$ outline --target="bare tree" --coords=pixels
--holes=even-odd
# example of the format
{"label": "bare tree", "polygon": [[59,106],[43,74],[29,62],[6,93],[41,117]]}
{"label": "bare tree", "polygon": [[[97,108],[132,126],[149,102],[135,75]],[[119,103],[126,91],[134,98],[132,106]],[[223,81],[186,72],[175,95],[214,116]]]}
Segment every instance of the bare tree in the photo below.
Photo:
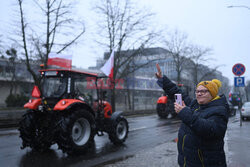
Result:
{"label": "bare tree", "polygon": [[188,57],[189,57],[190,51],[190,47],[188,42],[188,38],[187,34],[179,32],[178,30],[175,30],[174,33],[170,33],[169,35],[169,39],[165,40],[166,49],[169,51],[168,56],[170,55],[173,59],[175,65],[176,73],[177,71],[177,76],[176,80],[178,84],[182,82],[182,79],[181,74],[184,69],[184,66]]}
{"label": "bare tree", "polygon": [[[150,30],[149,26],[151,22],[153,14],[144,9],[138,9],[138,6],[136,6],[129,0],[119,1],[121,0],[104,0],[99,2],[97,6],[96,5],[97,12],[101,19],[98,23],[100,30],[100,37],[97,42],[104,47],[109,48],[110,54],[114,48],[116,50],[115,54],[114,65],[114,79],[119,78],[125,77],[142,67],[150,63],[154,59],[147,59],[146,63],[141,64],[139,65],[135,63],[135,60],[139,60],[143,55],[142,53],[145,48],[154,43],[159,34],[154,30]],[[115,111],[115,86],[112,92],[111,103]]]}
{"label": "bare tree", "polygon": [[194,85],[196,85],[202,80],[203,80],[210,75],[211,75],[216,71],[218,67],[216,67],[212,69],[208,68],[204,69],[205,65],[206,64],[211,60],[213,59],[207,57],[212,54],[212,50],[211,48],[207,48],[196,45],[197,46],[194,46],[190,47],[191,52],[190,55],[191,63],[188,67],[188,68],[191,72],[192,76],[192,79],[194,83]]}
{"label": "bare tree", "polygon": [[35,71],[31,68],[30,63],[34,57],[41,61],[44,65],[44,68],[47,68],[47,62],[49,53],[53,52],[60,53],[62,52],[76,42],[85,32],[85,27],[81,22],[81,28],[77,29],[73,29],[76,27],[76,23],[73,19],[72,10],[73,4],[68,1],[58,0],[47,0],[42,2],[40,1],[32,1],[36,4],[32,4],[36,10],[41,12],[41,16],[46,16],[40,18],[44,18],[46,19],[36,27],[31,27],[32,24],[26,20],[24,11],[27,11],[23,4],[24,0],[17,0],[19,9],[21,27],[20,25],[21,33],[20,32],[22,43],[21,45],[24,51],[26,62],[27,68],[33,77],[35,82],[35,84],[39,85],[39,79],[37,76]]}
{"label": "bare tree", "polygon": [[4,48],[2,44],[2,40],[1,39],[2,39],[2,35],[0,35],[0,55],[2,57],[4,57]]}
{"label": "bare tree", "polygon": [[191,53],[189,64],[186,66],[189,68],[187,68],[190,72],[191,76],[191,80],[194,87],[195,88],[198,83],[204,80],[207,80],[218,79],[223,83],[223,87],[220,88],[220,92],[226,94],[230,91],[229,81],[227,77],[222,76],[221,72],[218,71],[218,67],[219,69],[220,65],[214,67],[210,67],[205,64],[207,64],[213,60],[210,56],[212,53],[212,49],[210,48],[203,47],[196,45],[194,45],[190,47]]}
{"label": "bare tree", "polygon": [[6,51],[6,53],[9,57],[8,66],[6,67],[8,67],[11,74],[10,91],[10,95],[14,94],[13,93],[13,89],[15,88],[16,90],[17,85],[16,80],[17,82],[16,73],[16,66],[17,56],[17,52],[14,48],[10,48],[10,49]]}
{"label": "bare tree", "polygon": [[[223,65],[218,65],[214,67],[209,67],[205,65],[207,64],[213,60],[212,58],[208,57],[209,56],[212,54],[212,49],[199,46],[196,45],[191,47],[191,57],[190,55],[191,62],[189,66],[188,64],[188,70],[189,68],[192,78],[193,84],[196,85],[203,80],[205,80],[214,79],[218,77],[221,79],[225,80],[220,73],[220,75],[218,75],[218,68]],[[228,84],[225,84],[229,82],[227,81],[226,81],[223,87],[226,89],[224,89],[225,91],[223,92],[228,92]]]}
{"label": "bare tree", "polygon": [[227,96],[228,96],[231,89],[231,86],[229,84],[229,79],[226,77],[221,76],[219,77],[215,77],[218,79],[222,82],[222,87],[218,90],[220,90],[220,93],[225,94]]}

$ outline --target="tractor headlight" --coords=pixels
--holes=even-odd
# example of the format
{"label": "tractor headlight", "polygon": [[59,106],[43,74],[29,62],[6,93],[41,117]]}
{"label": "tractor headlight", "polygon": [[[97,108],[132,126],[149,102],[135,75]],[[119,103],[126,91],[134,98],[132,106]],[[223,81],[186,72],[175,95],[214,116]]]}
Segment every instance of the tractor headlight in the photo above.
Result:
{"label": "tractor headlight", "polygon": [[61,104],[64,105],[66,104],[66,101],[64,99]]}

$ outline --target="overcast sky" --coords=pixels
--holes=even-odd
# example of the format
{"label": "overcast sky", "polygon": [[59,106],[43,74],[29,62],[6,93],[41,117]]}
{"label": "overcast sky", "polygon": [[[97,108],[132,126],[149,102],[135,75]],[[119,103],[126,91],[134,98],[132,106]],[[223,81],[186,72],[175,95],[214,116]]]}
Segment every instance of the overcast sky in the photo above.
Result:
{"label": "overcast sky", "polygon": [[[213,48],[213,55],[210,57],[216,60],[211,62],[211,66],[222,65],[219,69],[224,75],[230,79],[232,85],[234,76],[232,70],[233,65],[237,63],[241,63],[245,65],[246,71],[244,75],[246,80],[250,80],[250,17],[250,10],[243,8],[228,8],[228,6],[235,5],[235,6],[242,5],[250,7],[250,0],[133,0],[138,4],[150,8],[152,12],[156,13],[155,20],[156,24],[160,27],[168,27],[169,30],[177,29],[188,34],[189,40],[193,43],[207,47]],[[86,28],[86,32],[83,37],[81,43],[72,51],[73,57],[73,65],[80,67],[86,68],[90,66],[94,66],[96,59],[102,57],[105,49],[100,47],[93,41],[92,37],[94,32],[95,22],[95,14],[91,8],[93,5],[93,0],[84,0],[79,3],[77,11],[79,17],[85,20]],[[5,34],[10,28],[10,18],[14,8],[10,5],[16,0],[1,0],[0,5],[0,18],[1,24],[0,28],[1,34],[7,35]]]}

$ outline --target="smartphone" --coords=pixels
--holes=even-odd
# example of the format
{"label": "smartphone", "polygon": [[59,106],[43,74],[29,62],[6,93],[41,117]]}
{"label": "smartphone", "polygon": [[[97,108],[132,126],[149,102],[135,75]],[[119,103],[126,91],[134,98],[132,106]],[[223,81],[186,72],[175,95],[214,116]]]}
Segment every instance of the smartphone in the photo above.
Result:
{"label": "smartphone", "polygon": [[176,102],[180,105],[182,105],[182,95],[180,94],[175,94],[175,102]]}

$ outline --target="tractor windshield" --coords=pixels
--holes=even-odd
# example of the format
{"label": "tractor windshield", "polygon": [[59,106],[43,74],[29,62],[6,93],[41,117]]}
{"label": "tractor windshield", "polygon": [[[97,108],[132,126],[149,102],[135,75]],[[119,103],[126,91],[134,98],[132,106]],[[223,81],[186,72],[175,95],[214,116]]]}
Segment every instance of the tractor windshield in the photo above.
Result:
{"label": "tractor windshield", "polygon": [[44,79],[43,77],[41,84],[42,82],[42,92],[44,97],[53,97],[55,98],[60,97],[66,92],[67,78],[51,77],[45,77]]}

